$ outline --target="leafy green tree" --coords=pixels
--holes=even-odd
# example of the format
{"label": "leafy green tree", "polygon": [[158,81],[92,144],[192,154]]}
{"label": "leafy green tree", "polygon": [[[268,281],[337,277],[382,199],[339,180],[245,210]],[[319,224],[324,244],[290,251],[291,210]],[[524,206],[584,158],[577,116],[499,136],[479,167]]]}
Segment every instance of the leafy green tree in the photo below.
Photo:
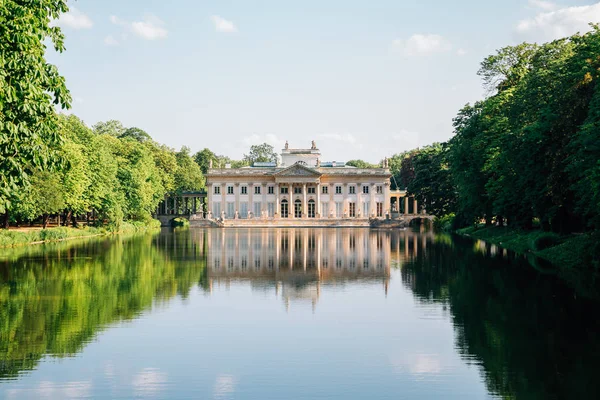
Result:
{"label": "leafy green tree", "polygon": [[204,186],[204,179],[199,165],[195,163],[190,154],[190,149],[184,146],[176,155],[176,158],[178,167],[175,176],[175,183],[176,191],[180,192],[187,191],[194,191],[202,189]]}
{"label": "leafy green tree", "polygon": [[108,120],[110,121],[96,123],[92,128],[95,134],[101,135],[106,134],[111,136],[118,137],[124,133],[126,129],[120,121],[114,120]]}
{"label": "leafy green tree", "polygon": [[408,184],[408,191],[414,194],[416,198],[429,214],[441,217],[454,212],[456,208],[456,192],[449,168],[447,157],[448,151],[447,146],[443,146],[438,143],[434,143],[419,150],[412,158],[412,163],[414,170],[414,179]]}
{"label": "leafy green tree", "polygon": [[122,139],[126,139],[128,138],[136,140],[141,143],[152,140],[151,136],[148,133],[141,129],[136,127],[130,127],[132,128],[128,128],[119,136],[118,137]]}
{"label": "leafy green tree", "polygon": [[213,168],[218,168],[220,161],[220,157],[218,156],[208,148],[204,148],[203,150],[199,151],[193,156],[194,160],[200,167],[202,174],[206,174],[210,166],[212,161]]}
{"label": "leafy green tree", "polygon": [[357,159],[355,160],[351,160],[346,162],[347,167],[348,166],[352,166],[358,168],[375,168],[378,166],[377,165],[369,163],[363,160]]}
{"label": "leafy green tree", "polygon": [[244,154],[243,161],[250,165],[256,162],[277,162],[278,158],[277,154],[274,150],[274,146],[265,143],[258,145],[252,145],[248,154]]}
{"label": "leafy green tree", "polygon": [[35,214],[43,216],[43,229],[47,227],[50,215],[59,213],[64,206],[64,198],[61,190],[61,183],[60,176],[56,173],[45,171],[39,171],[34,174],[31,179],[31,189],[29,193],[31,201],[35,209]]}
{"label": "leafy green tree", "polygon": [[30,178],[35,170],[53,168],[61,163],[57,153],[61,140],[58,130],[55,106],[66,108],[70,106],[71,99],[63,78],[55,66],[46,62],[45,56],[48,38],[56,51],[60,52],[64,50],[63,35],[59,28],[50,24],[51,20],[59,18],[60,14],[68,11],[65,0],[40,0],[35,2],[23,1],[0,1],[0,172],[0,206],[5,212],[9,211],[9,200],[17,191],[24,190],[30,182]]}

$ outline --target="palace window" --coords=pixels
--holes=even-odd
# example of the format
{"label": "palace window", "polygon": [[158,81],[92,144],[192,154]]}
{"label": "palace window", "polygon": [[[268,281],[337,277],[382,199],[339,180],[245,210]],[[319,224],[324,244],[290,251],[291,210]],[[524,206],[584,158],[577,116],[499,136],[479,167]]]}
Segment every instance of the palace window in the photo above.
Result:
{"label": "palace window", "polygon": [[227,194],[232,194],[234,193],[234,189],[233,186],[228,186],[227,189]]}
{"label": "palace window", "polygon": [[274,186],[269,186],[268,189],[268,194],[274,194]]}
{"label": "palace window", "polygon": [[288,187],[281,187],[280,189],[280,193],[283,194],[288,194]]}
{"label": "palace window", "polygon": [[356,217],[356,203],[352,202],[350,203],[349,204],[349,216],[352,217]]}
{"label": "palace window", "polygon": [[377,202],[376,205],[376,211],[377,217],[382,217],[383,215],[383,203],[381,202]]}
{"label": "palace window", "polygon": [[349,189],[349,193],[351,194],[355,194],[356,187],[354,186],[350,186]]}
{"label": "palace window", "polygon": [[335,188],[336,194],[342,194],[342,186],[336,186],[336,190]]}
{"label": "palace window", "polygon": [[242,186],[241,189],[241,194],[247,194],[247,186]]}
{"label": "palace window", "polygon": [[369,187],[367,186],[363,186],[363,192],[364,194],[368,194],[369,192]]}
{"label": "palace window", "polygon": [[376,193],[380,194],[383,193],[383,186],[379,185],[376,188]]}
{"label": "palace window", "polygon": [[314,187],[309,187],[308,190],[308,194],[315,194],[316,188]]}
{"label": "palace window", "polygon": [[214,194],[220,194],[220,186],[214,186]]}
{"label": "palace window", "polygon": [[328,186],[323,186],[322,189],[322,194],[328,194]]}
{"label": "palace window", "polygon": [[254,189],[254,194],[261,194],[261,187],[259,186],[255,186]]}
{"label": "palace window", "polygon": [[302,194],[302,188],[300,187],[294,187],[294,194]]}

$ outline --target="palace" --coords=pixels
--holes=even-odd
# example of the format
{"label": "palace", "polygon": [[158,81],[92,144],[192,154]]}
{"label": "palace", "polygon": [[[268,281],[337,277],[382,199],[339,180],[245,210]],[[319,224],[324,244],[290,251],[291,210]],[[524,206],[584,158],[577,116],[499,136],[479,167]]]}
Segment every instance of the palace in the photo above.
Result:
{"label": "palace", "polygon": [[255,163],[251,166],[240,168],[210,168],[206,175],[207,183],[207,210],[209,219],[260,219],[264,220],[357,219],[387,218],[391,213],[390,173],[386,158],[381,168],[355,168],[336,161],[326,162],[321,161],[321,154],[313,141],[309,149],[291,149],[287,142],[281,154],[281,164],[273,163]]}

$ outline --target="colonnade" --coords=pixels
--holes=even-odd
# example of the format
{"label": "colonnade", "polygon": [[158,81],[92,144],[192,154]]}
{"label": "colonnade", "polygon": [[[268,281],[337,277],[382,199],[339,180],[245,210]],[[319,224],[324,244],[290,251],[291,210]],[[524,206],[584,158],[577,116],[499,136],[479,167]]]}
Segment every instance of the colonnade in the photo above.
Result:
{"label": "colonnade", "polygon": [[202,193],[197,194],[184,194],[177,196],[171,196],[167,195],[163,201],[159,205],[156,210],[156,215],[192,215],[204,212],[206,195]]}

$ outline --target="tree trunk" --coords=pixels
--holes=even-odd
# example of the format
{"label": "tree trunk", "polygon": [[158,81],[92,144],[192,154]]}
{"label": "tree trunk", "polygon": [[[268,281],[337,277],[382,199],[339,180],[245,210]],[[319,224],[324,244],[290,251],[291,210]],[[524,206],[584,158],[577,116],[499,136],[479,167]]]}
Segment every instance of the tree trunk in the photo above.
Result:
{"label": "tree trunk", "polygon": [[90,224],[90,212],[86,212],[86,223],[88,227]]}
{"label": "tree trunk", "polygon": [[71,219],[72,227],[75,228],[78,226],[77,222],[76,217],[72,212],[71,214]]}
{"label": "tree trunk", "polygon": [[48,224],[49,216],[48,214],[43,214],[43,229],[46,229]]}
{"label": "tree trunk", "polygon": [[3,226],[4,229],[8,229],[9,228],[9,224],[10,216],[8,211],[6,211],[4,215]]}
{"label": "tree trunk", "polygon": [[72,216],[72,212],[73,211],[69,210],[66,215],[64,219],[64,226],[67,227],[69,226],[69,221],[71,220]]}

